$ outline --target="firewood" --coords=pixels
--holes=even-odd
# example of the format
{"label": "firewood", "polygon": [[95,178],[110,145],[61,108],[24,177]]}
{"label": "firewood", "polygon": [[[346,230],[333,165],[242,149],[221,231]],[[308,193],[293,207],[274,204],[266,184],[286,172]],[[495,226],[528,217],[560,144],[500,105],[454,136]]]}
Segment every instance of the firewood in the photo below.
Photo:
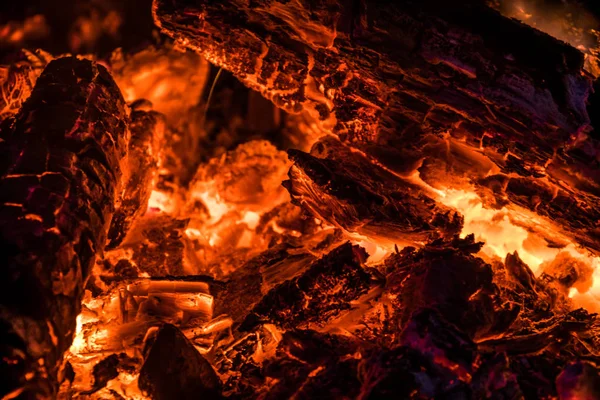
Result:
{"label": "firewood", "polygon": [[2,131],[0,145],[3,157],[0,163],[0,315],[0,334],[4,339],[0,359],[0,395],[13,395],[52,397],[56,392],[63,353],[70,347],[75,331],[75,320],[80,311],[83,289],[97,254],[101,254],[113,212],[121,174],[120,164],[126,155],[129,137],[126,106],[120,91],[104,67],[82,59],[67,57],[52,61],[38,79],[29,99],[25,102],[11,127]]}
{"label": "firewood", "polygon": [[[442,0],[402,1],[363,0],[354,2],[313,0],[284,2],[261,0],[250,3],[239,0],[220,1],[154,0],[154,19],[163,31],[183,45],[196,50],[212,62],[230,71],[249,87],[259,91],[277,105],[291,112],[309,111],[335,134],[357,146],[399,150],[400,157],[380,161],[418,170],[425,181],[437,187],[452,183],[481,187],[486,185],[478,180],[498,171],[505,176],[533,178],[533,184],[540,182],[572,199],[573,213],[583,209],[572,221],[565,217],[560,198],[551,198],[529,209],[551,220],[558,220],[562,231],[590,249],[600,252],[597,227],[600,189],[599,142],[591,124],[586,102],[592,90],[592,77],[583,70],[584,58],[578,50],[535,29],[502,15],[478,0],[457,3]],[[483,168],[477,159],[485,159],[492,170]],[[518,202],[509,188],[509,202]]]}

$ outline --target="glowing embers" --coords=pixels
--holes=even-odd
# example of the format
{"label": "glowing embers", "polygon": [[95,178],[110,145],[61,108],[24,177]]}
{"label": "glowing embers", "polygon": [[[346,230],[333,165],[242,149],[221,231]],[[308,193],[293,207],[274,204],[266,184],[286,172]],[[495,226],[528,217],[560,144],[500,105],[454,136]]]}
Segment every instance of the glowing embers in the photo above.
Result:
{"label": "glowing embers", "polygon": [[485,242],[479,255],[489,262],[499,259],[504,260],[507,255],[517,253],[520,259],[528,265],[536,276],[540,277],[544,274],[551,276],[558,281],[561,288],[572,298],[575,305],[584,307],[591,311],[600,310],[600,260],[575,244],[561,234],[551,223],[524,209],[514,206],[497,209],[486,208],[482,200],[475,192],[465,190],[447,189],[441,192],[439,201],[458,210],[464,217],[463,237],[473,232],[478,240]]}
{"label": "glowing embers", "polygon": [[151,102],[156,110],[164,114],[171,125],[176,125],[180,117],[185,116],[189,109],[197,104],[203,90],[209,68],[208,62],[198,55],[192,52],[182,52],[175,49],[171,46],[163,46],[159,48],[147,48],[133,55],[127,55],[115,50],[111,58],[112,73],[122,91],[126,101],[131,102],[141,99],[145,99]]}
{"label": "glowing embers", "polygon": [[265,248],[265,237],[256,234],[263,215],[274,210],[289,199],[287,192],[281,185],[289,166],[287,156],[267,141],[252,141],[241,145],[234,150],[213,159],[199,168],[190,186],[186,208],[184,214],[191,219],[185,231],[187,238],[192,242],[191,247],[196,258],[195,262],[205,263],[213,260],[221,254],[230,254],[238,249],[254,248],[258,250]]}
{"label": "glowing embers", "polygon": [[171,214],[175,212],[177,207],[176,200],[173,196],[168,193],[161,191],[153,190],[150,195],[148,202],[147,213],[164,213]]}
{"label": "glowing embers", "polygon": [[143,349],[149,332],[165,323],[173,323],[180,327],[183,333],[201,354],[207,352],[212,346],[216,334],[228,331],[232,323],[231,319],[224,316],[213,319],[213,299],[207,283],[194,281],[160,280],[141,279],[128,284],[120,284],[105,295],[94,298],[87,292],[82,313],[77,317],[77,329],[74,342],[66,358],[75,373],[75,379],[70,387],[63,387],[61,392],[64,397],[82,395],[89,395],[93,398],[104,398],[114,391],[127,399],[140,399],[145,398],[139,390],[137,381],[139,372],[144,362]]}

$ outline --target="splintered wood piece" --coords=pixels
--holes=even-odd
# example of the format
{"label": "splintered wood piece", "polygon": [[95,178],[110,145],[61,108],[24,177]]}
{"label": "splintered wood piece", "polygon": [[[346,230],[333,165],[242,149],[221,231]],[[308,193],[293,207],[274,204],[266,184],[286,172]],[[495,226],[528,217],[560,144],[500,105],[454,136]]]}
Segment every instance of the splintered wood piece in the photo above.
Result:
{"label": "splintered wood piece", "polygon": [[70,347],[75,331],[75,320],[80,311],[84,285],[97,254],[102,252],[114,208],[114,201],[121,175],[120,163],[126,155],[129,140],[126,105],[119,89],[105,68],[88,60],[67,57],[52,61],[38,79],[29,99],[25,102],[12,125],[1,132],[0,149],[2,156],[0,165],[0,332],[3,342],[0,352],[0,396],[13,395],[53,397],[56,392],[63,353]]}
{"label": "splintered wood piece", "polygon": [[208,294],[210,287],[208,283],[199,281],[162,280],[155,280],[148,279],[133,283],[127,286],[127,290],[129,291],[134,295],[140,295],[145,296],[151,293],[203,293]]}

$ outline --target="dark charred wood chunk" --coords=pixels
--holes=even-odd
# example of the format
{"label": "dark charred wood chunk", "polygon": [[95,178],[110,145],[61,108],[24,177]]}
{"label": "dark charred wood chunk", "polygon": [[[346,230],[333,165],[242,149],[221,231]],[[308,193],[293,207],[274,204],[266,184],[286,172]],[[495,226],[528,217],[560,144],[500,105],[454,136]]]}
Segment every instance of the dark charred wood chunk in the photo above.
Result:
{"label": "dark charred wood chunk", "polygon": [[399,345],[389,349],[379,349],[365,353],[364,377],[370,381],[372,385],[365,385],[369,399],[392,398],[472,398],[469,383],[472,371],[472,364],[477,354],[475,346],[464,333],[446,321],[434,310],[421,310],[414,315],[403,334]]}
{"label": "dark charred wood chunk", "polygon": [[474,334],[479,329],[487,329],[490,317],[493,307],[488,300],[493,292],[492,281],[493,274],[491,266],[472,254],[478,251],[482,244],[474,241],[473,235],[466,238],[447,241],[439,240],[429,244],[422,249],[406,248],[388,258],[385,262],[388,271],[387,290],[395,296],[395,302],[401,328],[411,318],[412,314],[422,308],[435,308],[449,321],[470,334]]}
{"label": "dark charred wood chunk", "polygon": [[568,364],[557,378],[556,382],[558,394],[560,398],[593,398],[600,393],[600,369],[595,363],[587,361],[579,361]]}
{"label": "dark charred wood chunk", "polygon": [[159,330],[148,352],[143,366],[140,372],[139,383],[140,388],[155,400],[186,399],[220,399],[220,381],[209,362],[200,354],[179,329],[170,324],[165,324]]}
{"label": "dark charred wood chunk", "polygon": [[0,173],[1,198],[0,206],[0,336],[13,339],[5,340],[0,360],[0,396],[18,390],[50,398],[56,391],[58,369],[64,353],[71,344],[84,286],[97,253],[102,250],[114,208],[114,200],[121,174],[120,164],[126,153],[129,139],[126,106],[120,91],[105,68],[86,60],[69,57],[52,61],[39,78],[29,98],[23,105],[10,129],[2,130]]}
{"label": "dark charred wood chunk", "polygon": [[264,375],[275,380],[275,384],[269,388],[266,397],[270,399],[285,398],[355,398],[361,393],[361,385],[359,371],[359,359],[353,356],[363,351],[363,344],[353,338],[344,336],[319,333],[311,330],[292,330],[284,334],[277,348],[276,356],[265,364],[263,368]]}
{"label": "dark charred wood chunk", "polygon": [[95,365],[94,365],[92,373],[94,380],[91,390],[81,393],[85,395],[90,395],[105,387],[109,381],[119,376],[119,370],[120,358],[118,354],[113,354],[103,359]]}
{"label": "dark charred wood chunk", "polygon": [[394,242],[409,243],[420,242],[437,237],[451,237],[461,231],[463,221],[461,216],[450,208],[439,204],[429,196],[425,189],[407,179],[403,179],[377,165],[365,155],[353,150],[332,138],[326,138],[315,144],[310,154],[295,150],[289,150],[289,156],[295,163],[289,171],[290,180],[283,183],[291,194],[293,203],[301,206],[330,223],[352,232],[356,231],[367,236]]}
{"label": "dark charred wood chunk", "polygon": [[356,299],[368,290],[370,283],[370,274],[363,268],[362,264],[366,259],[366,252],[360,247],[346,243],[316,261],[303,273],[299,276],[279,284],[272,289],[257,303],[241,325],[239,330],[248,330],[260,323],[273,323],[286,329],[304,326],[310,323],[323,324],[331,317],[350,307],[349,302]]}

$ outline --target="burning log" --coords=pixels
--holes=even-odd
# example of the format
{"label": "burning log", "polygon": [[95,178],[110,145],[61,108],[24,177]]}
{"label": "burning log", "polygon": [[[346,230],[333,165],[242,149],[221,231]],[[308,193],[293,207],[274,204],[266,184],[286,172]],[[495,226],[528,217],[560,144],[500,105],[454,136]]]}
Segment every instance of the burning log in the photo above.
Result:
{"label": "burning log", "polygon": [[452,236],[460,232],[462,225],[462,217],[451,209],[435,202],[422,187],[408,179],[404,179],[370,161],[366,155],[348,148],[333,138],[327,138],[315,144],[311,155],[294,149],[289,151],[290,157],[295,163],[289,171],[290,180],[283,183],[289,191],[295,204],[305,207],[318,217],[328,222],[351,232],[357,231],[366,236],[395,242],[408,243],[422,242],[433,236]]}
{"label": "burning log", "polygon": [[[249,87],[259,91],[276,104],[292,112],[309,111],[342,138],[360,146],[374,145],[397,150],[404,159],[390,162],[422,171],[423,179],[435,186],[444,185],[447,172],[452,170],[460,184],[485,185],[477,179],[491,173],[532,178],[548,185],[552,194],[561,189],[586,211],[572,222],[567,219],[556,198],[540,199],[547,204],[530,208],[551,220],[560,220],[562,230],[593,250],[600,251],[597,226],[600,189],[598,167],[599,142],[592,133],[586,102],[592,87],[592,79],[583,69],[584,59],[579,51],[530,27],[505,17],[477,0],[459,4],[438,0],[391,2],[376,0],[353,2],[286,2],[263,0],[250,4],[240,0],[222,2],[179,0],[154,0],[154,19],[163,31],[187,47],[197,50],[212,62],[231,71]],[[455,151],[468,152],[470,160],[457,169],[454,160],[461,157]],[[485,158],[493,170],[481,170],[476,158]],[[510,202],[518,200],[509,194]]]}
{"label": "burning log", "polygon": [[96,255],[102,251],[113,210],[121,173],[120,164],[126,154],[129,137],[126,106],[120,91],[104,67],[82,59],[68,57],[52,61],[38,79],[31,95],[16,116],[14,124],[1,132],[1,147],[4,157],[0,163],[0,262],[1,266],[0,334],[4,339],[0,357],[0,395],[52,397],[56,392],[62,356],[71,344],[75,329],[75,320],[80,311],[83,289]]}

